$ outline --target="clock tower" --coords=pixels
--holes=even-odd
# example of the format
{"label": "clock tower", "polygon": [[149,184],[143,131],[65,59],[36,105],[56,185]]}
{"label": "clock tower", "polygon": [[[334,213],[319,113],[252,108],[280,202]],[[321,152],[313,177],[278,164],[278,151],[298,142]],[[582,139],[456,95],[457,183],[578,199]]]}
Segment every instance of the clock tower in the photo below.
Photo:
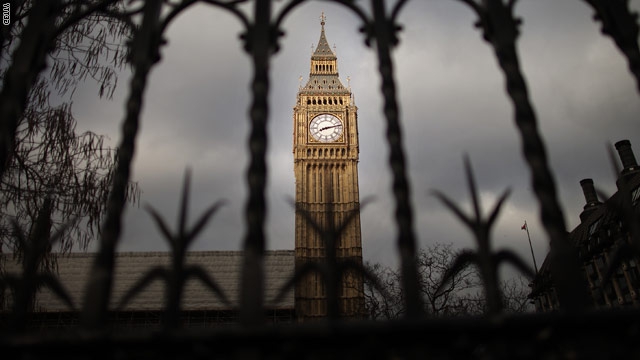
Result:
{"label": "clock tower", "polygon": [[[328,43],[325,34],[325,16],[321,16],[321,30],[319,42],[311,57],[309,79],[304,87],[300,86],[293,117],[293,148],[296,191],[296,208],[305,210],[325,230],[332,223],[339,227],[350,214],[357,213],[335,241],[335,253],[338,261],[347,260],[362,264],[361,232],[359,211],[358,162],[359,154],[357,116],[357,111],[350,88],[344,86],[339,78],[337,58]],[[295,286],[296,316],[302,321],[324,317],[328,314],[324,279],[320,274],[310,273]],[[298,210],[295,219],[295,256],[297,269],[307,262],[323,263],[327,253],[323,239]],[[341,317],[360,318],[364,311],[364,304],[362,275],[349,270],[343,277],[339,292]]]}

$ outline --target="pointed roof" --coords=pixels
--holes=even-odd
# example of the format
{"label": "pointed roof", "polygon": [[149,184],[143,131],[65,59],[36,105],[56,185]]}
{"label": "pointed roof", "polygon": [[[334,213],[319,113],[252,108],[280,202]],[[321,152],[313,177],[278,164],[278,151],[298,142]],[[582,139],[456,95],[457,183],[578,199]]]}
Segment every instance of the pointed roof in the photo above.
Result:
{"label": "pointed roof", "polygon": [[[321,19],[321,32],[319,41],[315,50],[311,57],[311,63],[312,67],[310,72],[309,79],[304,87],[300,89],[300,93],[311,94],[321,94],[344,95],[350,94],[349,88],[345,87],[339,79],[337,67],[337,57],[330,47],[326,38],[324,27],[326,19],[323,12]],[[326,70],[313,69],[313,61],[323,61],[328,61],[333,64],[331,68]]]}
{"label": "pointed roof", "polygon": [[326,18],[322,12],[321,19],[321,31],[320,38],[317,45],[316,49],[312,55],[312,59],[336,59],[336,56],[332,50],[326,38],[325,33],[324,27]]}

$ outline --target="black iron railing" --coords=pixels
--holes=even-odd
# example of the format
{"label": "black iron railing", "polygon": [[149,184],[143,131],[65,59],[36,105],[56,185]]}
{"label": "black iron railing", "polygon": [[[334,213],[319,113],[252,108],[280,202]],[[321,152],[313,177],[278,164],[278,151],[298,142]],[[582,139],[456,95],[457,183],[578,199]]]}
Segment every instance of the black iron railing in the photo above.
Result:
{"label": "black iron railing", "polygon": [[[419,291],[411,191],[401,128],[402,117],[394,77],[392,52],[399,43],[398,17],[408,0],[374,1],[326,0],[354,13],[361,22],[365,43],[376,50],[381,82],[394,207],[406,313],[404,319],[390,322],[344,322],[333,317],[325,323],[280,326],[266,325],[263,266],[265,248],[266,170],[269,79],[269,63],[279,48],[282,25],[288,14],[307,0],[288,0],[275,12],[272,0],[91,1],[33,0],[22,37],[5,72],[0,99],[0,177],[14,147],[16,127],[25,110],[27,96],[44,66],[47,53],[56,45],[56,37],[88,16],[116,19],[129,27],[132,35],[128,57],[133,72],[122,122],[122,136],[97,255],[83,302],[62,316],[71,324],[65,332],[35,331],[29,327],[28,300],[40,286],[48,286],[63,299],[69,299],[54,276],[38,273],[33,261],[40,259],[51,239],[46,235],[27,240],[23,275],[2,278],[1,286],[16,295],[13,309],[5,313],[0,340],[0,353],[8,358],[44,357],[53,354],[74,358],[239,358],[326,358],[330,357],[359,358],[612,358],[640,356],[640,312],[632,310],[606,313],[593,312],[588,288],[582,274],[578,250],[569,240],[553,176],[526,83],[516,47],[521,23],[514,13],[515,0],[457,0],[474,10],[483,37],[493,50],[503,74],[523,152],[550,246],[549,268],[562,312],[540,315],[503,315],[496,267],[505,260],[527,273],[532,271],[512,252],[492,252],[489,231],[508,192],[504,193],[486,221],[482,217],[470,163],[465,163],[474,213],[471,219],[443,194],[436,195],[473,231],[479,250],[463,252],[450,269],[450,274],[472,263],[479,267],[489,311],[485,316],[456,319],[434,319],[425,313]],[[167,307],[162,331],[121,334],[109,332],[111,317],[108,306],[113,284],[114,262],[138,131],[141,107],[150,70],[158,63],[165,29],[179,13],[200,2],[236,15],[244,27],[242,39],[252,67],[248,172],[245,179],[248,195],[245,211],[246,230],[239,307],[231,316],[239,321],[236,327],[207,330],[180,329],[182,287],[188,276],[198,278],[225,300],[222,290],[200,268],[184,266],[183,259],[187,247],[218,206],[207,211],[193,229],[185,229],[187,202],[183,200],[179,229],[173,235],[158,216],[151,212],[171,245],[174,259],[171,269],[155,269],[122,300],[124,304],[156,276],[167,281]],[[593,9],[605,35],[611,37],[626,58],[640,90],[640,58],[637,15],[630,11],[626,0],[585,0]],[[625,202],[617,210],[629,225],[627,254],[637,256],[639,247],[637,207]],[[340,232],[315,225],[327,244],[334,243]],[[631,190],[622,186],[621,193],[631,198]],[[329,261],[327,266],[345,266]],[[341,269],[324,269],[328,273]]]}

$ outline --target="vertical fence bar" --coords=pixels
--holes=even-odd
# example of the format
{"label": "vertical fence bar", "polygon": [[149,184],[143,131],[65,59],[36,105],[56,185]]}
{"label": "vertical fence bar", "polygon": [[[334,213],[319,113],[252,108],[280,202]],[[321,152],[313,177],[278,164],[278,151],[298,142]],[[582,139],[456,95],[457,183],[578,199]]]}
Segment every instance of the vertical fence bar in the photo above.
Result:
{"label": "vertical fence bar", "polygon": [[252,103],[250,109],[251,128],[248,144],[250,156],[250,162],[247,174],[248,190],[249,195],[245,210],[245,214],[247,225],[247,232],[244,243],[244,262],[242,272],[242,278],[240,319],[242,324],[246,326],[260,325],[263,321],[263,297],[264,293],[263,260],[265,241],[264,227],[266,208],[265,192],[267,171],[266,164],[268,103],[269,77],[268,73],[271,48],[272,43],[270,18],[271,14],[271,0],[256,0],[254,18],[254,24],[247,29],[247,50],[251,56],[254,73],[251,87],[252,95]]}
{"label": "vertical fence bar", "polygon": [[418,317],[422,315],[423,309],[421,302],[415,257],[416,249],[412,210],[410,202],[410,187],[408,179],[399,120],[399,108],[397,103],[392,59],[390,54],[394,35],[393,19],[388,19],[385,13],[385,8],[383,0],[372,0],[374,21],[373,26],[380,73],[382,80],[381,91],[384,98],[384,112],[387,122],[387,130],[386,134],[390,149],[389,162],[393,177],[393,192],[395,200],[395,217],[399,232],[397,242],[401,258],[402,286],[404,290],[407,310],[406,317]]}
{"label": "vertical fence bar", "polygon": [[135,36],[132,45],[132,63],[134,72],[130,85],[130,91],[126,106],[125,118],[122,125],[122,138],[118,147],[116,168],[111,192],[108,199],[106,219],[103,226],[99,252],[96,257],[91,274],[91,280],[87,286],[83,312],[83,325],[88,328],[99,329],[106,324],[109,301],[112,288],[115,251],[121,232],[121,226],[126,198],[126,190],[130,179],[131,165],[135,151],[135,141],[139,126],[139,118],[143,104],[143,97],[146,86],[148,74],[152,67],[159,59],[158,49],[160,44],[159,23],[162,0],[146,0],[142,24]]}
{"label": "vertical fence bar", "polygon": [[638,25],[638,15],[629,10],[629,0],[582,0],[591,5],[596,13],[595,19],[600,21],[602,25],[602,33],[611,37],[620,51],[626,57],[629,69],[636,81],[636,88],[640,92],[640,48],[638,44],[638,36],[640,29]]}
{"label": "vertical fence bar", "polygon": [[13,290],[15,292],[13,305],[12,324],[14,331],[20,332],[25,330],[27,326],[28,314],[34,309],[36,302],[36,295],[43,276],[39,273],[41,264],[46,256],[50,241],[52,225],[51,215],[52,211],[52,207],[51,198],[46,198],[39,211],[31,230],[23,234],[16,223],[16,229],[21,235],[16,234],[22,241],[22,266],[23,272],[20,281],[20,287]]}
{"label": "vertical fence bar", "polygon": [[568,239],[564,217],[557,195],[555,182],[548,163],[544,141],[537,128],[537,119],[528,92],[524,76],[520,68],[516,47],[516,41],[518,34],[518,22],[512,14],[514,2],[505,3],[501,0],[482,0],[483,5],[478,10],[485,38],[492,46],[505,78],[506,89],[513,106],[515,123],[521,136],[523,153],[531,172],[532,185],[540,206],[541,220],[550,239],[551,274],[556,284],[561,307],[566,310],[576,310],[588,307],[588,296],[585,284],[580,273],[580,265],[576,250]]}

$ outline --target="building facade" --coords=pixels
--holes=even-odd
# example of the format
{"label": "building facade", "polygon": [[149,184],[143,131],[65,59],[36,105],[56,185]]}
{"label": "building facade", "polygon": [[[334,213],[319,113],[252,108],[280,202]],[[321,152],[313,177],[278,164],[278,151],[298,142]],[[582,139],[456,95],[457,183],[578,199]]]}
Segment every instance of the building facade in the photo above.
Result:
{"label": "building facade", "polygon": [[[238,323],[239,316],[241,273],[244,255],[242,251],[193,251],[187,253],[184,260],[186,266],[199,268],[216,284],[226,297],[228,304],[205,283],[194,276],[184,285],[180,307],[180,326],[191,328],[209,328]],[[116,254],[113,275],[114,279],[109,306],[109,325],[118,330],[158,328],[162,326],[167,305],[167,282],[159,278],[151,282],[127,301],[123,303],[129,292],[155,269],[161,268],[169,270],[172,265],[172,254],[168,252],[122,252]],[[57,277],[70,298],[73,305],[72,309],[47,287],[43,287],[38,291],[28,327],[35,329],[67,328],[78,325],[81,310],[96,253],[73,253],[56,258]],[[274,300],[294,274],[294,250],[265,251],[264,262],[265,290],[265,315],[268,323],[290,323],[295,321],[293,290],[289,291],[276,302]],[[21,263],[8,254],[2,254],[0,258],[7,274],[19,275],[23,272]],[[12,305],[8,303],[0,308],[0,326],[6,319]]]}
{"label": "building facade", "polygon": [[[324,29],[325,21],[322,15],[320,40],[311,58],[309,81],[299,89],[294,110],[293,151],[296,186],[295,250],[266,251],[264,259],[265,293],[265,309],[269,322],[275,323],[321,319],[327,316],[327,273],[312,272],[296,283],[294,290],[286,293],[277,303],[273,301],[296,272],[308,264],[323,264],[330,260],[352,264],[338,279],[339,315],[348,318],[364,318],[364,294],[362,274],[354,269],[362,265],[362,253],[359,208],[358,169],[359,146],[358,141],[357,110],[350,89],[339,80],[337,57],[328,44]],[[239,251],[201,251],[187,253],[185,261],[188,266],[197,266],[218,285],[230,302],[226,304],[202,282],[190,281],[184,289],[181,306],[181,325],[188,327],[209,327],[237,323],[238,315],[241,266],[244,254]],[[111,326],[123,329],[151,328],[161,326],[166,304],[166,285],[159,279],[151,282],[125,304],[119,304],[146,275],[159,268],[170,269],[171,254],[164,252],[117,253],[115,266],[113,291],[109,307]],[[57,259],[58,278],[75,305],[72,309],[47,289],[37,292],[31,326],[39,328],[64,327],[77,324],[79,320],[78,311],[83,300],[96,254],[74,253]],[[6,273],[18,275],[22,272],[21,265],[9,255],[0,255],[0,263],[4,263]],[[0,323],[5,319],[12,304],[8,302],[0,306]],[[345,224],[345,228],[334,236],[327,236],[330,230]]]}
{"label": "building facade", "polygon": [[[585,284],[589,291],[594,308],[607,308],[636,307],[640,305],[638,294],[640,290],[640,273],[639,269],[640,253],[631,250],[638,238],[633,240],[634,227],[640,226],[640,170],[628,140],[615,143],[622,165],[622,169],[617,180],[618,191],[603,202],[599,200],[592,179],[585,179],[580,182],[586,202],[580,216],[581,223],[569,233],[569,240],[577,248],[583,272]],[[551,271],[548,255],[531,285],[530,297],[537,311],[544,312],[558,310],[559,304]],[[624,253],[623,260],[610,270],[615,255]],[[612,275],[606,280],[608,270]]]}
{"label": "building facade", "polygon": [[[300,88],[293,112],[293,151],[296,195],[295,240],[296,269],[302,269],[308,263],[322,264],[327,261],[347,261],[362,265],[362,253],[359,209],[358,166],[359,153],[357,111],[350,88],[344,86],[339,77],[337,58],[330,46],[325,35],[325,19],[322,15],[320,39],[311,57],[309,78],[305,86]],[[295,287],[296,316],[302,320],[325,317],[327,313],[327,277],[316,271],[308,274]],[[340,314],[346,317],[361,317],[364,307],[362,274],[349,270],[340,278]],[[330,229],[340,227],[346,223],[344,230],[335,236],[329,235]],[[318,224],[319,229],[313,227],[312,222]]]}

